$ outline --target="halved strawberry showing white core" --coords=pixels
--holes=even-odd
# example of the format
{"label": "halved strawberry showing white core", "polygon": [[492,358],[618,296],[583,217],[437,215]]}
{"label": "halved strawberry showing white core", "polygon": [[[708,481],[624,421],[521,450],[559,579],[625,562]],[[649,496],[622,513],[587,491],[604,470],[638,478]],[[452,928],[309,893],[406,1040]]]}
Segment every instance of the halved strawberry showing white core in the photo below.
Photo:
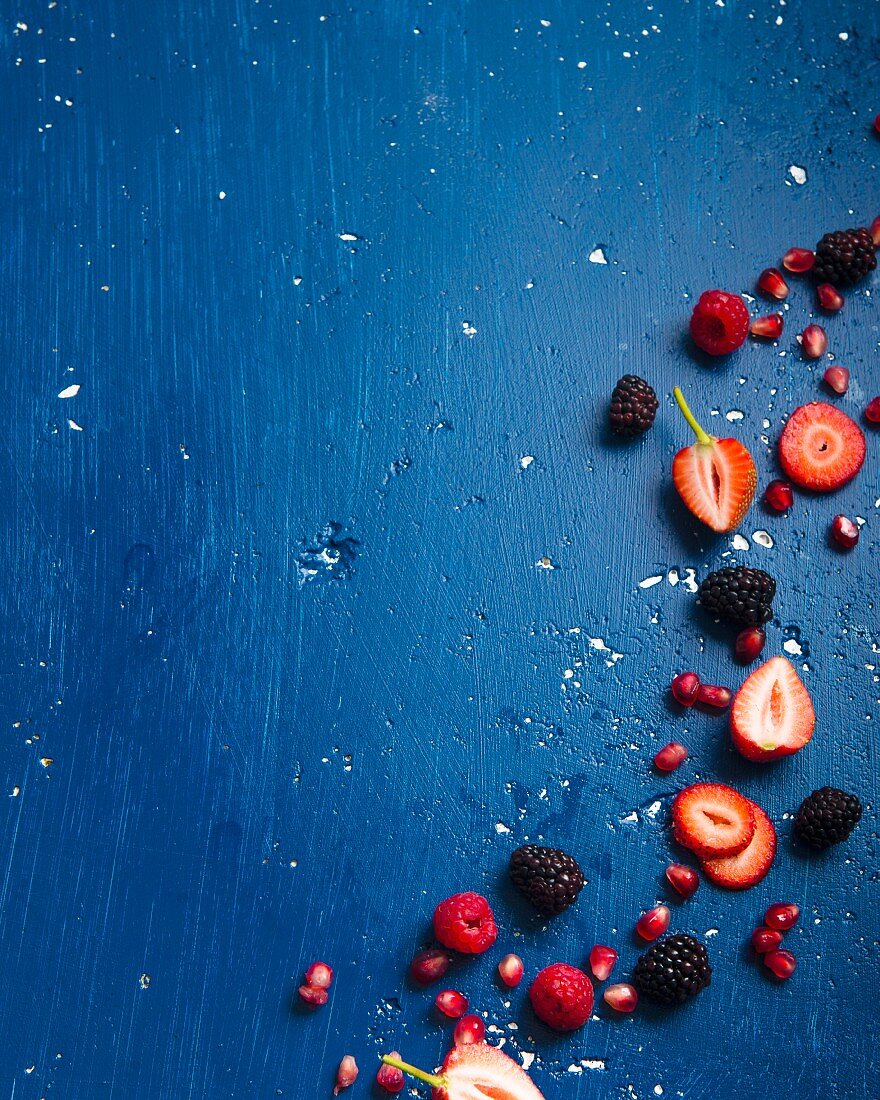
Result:
{"label": "halved strawberry showing white core", "polygon": [[719,859],[702,860],[702,868],[706,876],[717,885],[730,889],[746,889],[763,880],[771,866],[776,852],[777,842],[776,832],[772,822],[760,807],[752,803],[755,820],[755,831],[751,841],[743,851],[735,855]]}
{"label": "halved strawberry showing white core", "polygon": [[862,467],[866,454],[865,436],[858,424],[838,408],[825,402],[813,402],[795,409],[785,426],[779,440],[778,449],[780,462],[788,477],[801,487],[820,492],[833,491],[852,479]]}
{"label": "halved strawberry showing white core", "polygon": [[764,762],[795,753],[805,746],[812,737],[815,725],[815,713],[809,693],[790,662],[780,655],[767,661],[749,676],[735,696],[730,713],[730,726],[733,742],[738,751],[750,761]]}
{"label": "halved strawberry showing white core", "polygon": [[449,1052],[438,1074],[429,1074],[392,1056],[383,1056],[383,1061],[432,1086],[433,1100],[545,1100],[543,1095],[520,1066],[501,1051],[485,1043],[455,1046]]}
{"label": "halved strawberry showing white core", "polygon": [[672,806],[672,821],[675,839],[693,851],[702,859],[720,858],[738,853],[748,845],[755,832],[753,804],[736,790],[721,784],[699,783],[687,787],[676,796]]}

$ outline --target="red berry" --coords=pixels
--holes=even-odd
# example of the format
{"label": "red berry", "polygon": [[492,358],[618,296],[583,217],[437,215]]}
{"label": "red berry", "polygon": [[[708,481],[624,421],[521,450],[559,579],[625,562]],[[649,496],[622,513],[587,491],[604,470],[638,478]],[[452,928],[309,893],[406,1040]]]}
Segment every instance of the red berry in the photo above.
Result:
{"label": "red berry", "polygon": [[775,268],[768,268],[761,272],[757,282],[758,289],[766,295],[779,300],[785,299],[789,293],[789,288],[781,272]]}
{"label": "red berry", "polygon": [[880,397],[875,397],[869,402],[864,411],[865,418],[872,424],[876,424],[880,423]]}
{"label": "red berry", "polygon": [[816,289],[817,301],[820,307],[824,310],[830,312],[837,312],[843,308],[844,300],[842,296],[834,286],[828,283],[818,284]]}
{"label": "red berry", "polygon": [[701,684],[697,694],[697,701],[702,704],[717,709],[725,709],[729,706],[732,699],[732,691],[724,686]]}
{"label": "red berry", "polygon": [[771,510],[781,514],[793,506],[793,490],[789,483],[780,479],[775,479],[768,484],[764,494],[764,502]]}
{"label": "red berry", "polygon": [[737,636],[734,647],[736,659],[743,663],[750,663],[756,659],[763,650],[766,640],[766,632],[759,627],[746,627]]}
{"label": "red berry", "polygon": [[341,1061],[337,1071],[336,1083],[333,1092],[334,1096],[339,1094],[340,1091],[351,1086],[357,1078],[359,1071],[354,1057],[350,1055],[345,1055]]}
{"label": "red berry", "polygon": [[435,1005],[442,1014],[452,1019],[459,1019],[467,1012],[469,1005],[468,999],[462,994],[455,990],[443,990],[435,997]]}
{"label": "red berry", "polygon": [[329,995],[326,989],[320,987],[303,984],[298,989],[299,996],[305,1002],[313,1005],[320,1006],[327,1003]]}
{"label": "red berry", "polygon": [[607,1004],[618,1012],[627,1013],[634,1011],[638,1003],[638,992],[631,984],[619,983],[607,987],[603,994],[603,998]]}
{"label": "red berry", "polygon": [[806,327],[801,335],[801,344],[803,353],[807,358],[816,359],[824,355],[827,349],[827,335],[822,327],[812,323]]}
{"label": "red berry", "polygon": [[305,976],[306,984],[310,986],[323,989],[327,989],[331,986],[333,979],[333,971],[331,967],[322,962],[315,962],[307,970]]}
{"label": "red berry", "polygon": [[719,290],[710,290],[703,293],[693,311],[690,323],[691,334],[697,346],[710,355],[724,355],[736,350],[744,343],[749,331],[749,315],[746,305],[740,296]]}
{"label": "red berry", "polygon": [[860,427],[840,409],[826,402],[812,402],[795,409],[787,421],[778,443],[779,460],[788,478],[799,486],[818,492],[827,492],[835,490],[853,478],[862,467],[866,454],[866,440]]}
{"label": "red berry", "polygon": [[798,247],[793,247],[786,252],[783,258],[783,266],[789,271],[793,273],[803,273],[811,270],[815,262],[815,253],[809,249]]}
{"label": "red berry", "polygon": [[700,680],[696,673],[690,672],[685,672],[674,677],[671,684],[671,692],[678,703],[685,707],[691,707],[695,703],[700,684]]}
{"label": "red berry", "polygon": [[829,388],[839,395],[846,394],[849,384],[849,370],[840,366],[833,366],[826,369],[823,376],[823,380]]}
{"label": "red berry", "polygon": [[493,913],[486,898],[473,892],[464,892],[447,898],[436,906],[433,920],[435,936],[443,946],[468,954],[482,953],[495,943],[498,932]]}
{"label": "red berry", "polygon": [[759,927],[752,933],[751,942],[757,954],[765,954],[775,950],[781,945],[783,937],[781,932],[775,929],[764,927]]}
{"label": "red berry", "polygon": [[595,978],[599,981],[604,981],[608,978],[618,959],[618,954],[613,948],[603,945],[596,945],[591,950],[589,960],[591,970]]}
{"label": "red berry", "polygon": [[875,245],[876,246],[880,247],[880,216],[877,216],[872,222],[870,229],[872,239]]}
{"label": "red berry", "polygon": [[671,772],[677,769],[688,757],[688,751],[686,747],[676,742],[670,742],[656,753],[654,760],[654,764],[657,769],[664,772]]}
{"label": "red berry", "polygon": [[479,1016],[472,1014],[463,1017],[457,1024],[454,1031],[454,1042],[456,1046],[474,1045],[482,1042],[485,1037],[485,1024]]}
{"label": "red berry", "polygon": [[775,340],[779,338],[783,332],[784,322],[782,314],[778,313],[773,313],[768,315],[757,317],[751,322],[750,331],[752,336],[767,339]]}
{"label": "red berry", "polygon": [[873,129],[880,135],[880,115],[876,115],[874,119],[873,125]]}
{"label": "red berry", "polygon": [[793,903],[784,903],[778,902],[770,906],[767,910],[764,917],[765,924],[770,928],[784,933],[794,927],[798,920],[800,912],[799,907]]}
{"label": "red berry", "polygon": [[859,539],[859,528],[854,522],[844,515],[840,514],[834,517],[831,527],[831,534],[834,541],[843,548],[850,549],[856,545]]}
{"label": "red berry", "polygon": [[763,955],[764,964],[778,979],[787,980],[794,972],[798,963],[795,956],[787,950],[775,950]]}
{"label": "red berry", "polygon": [[431,984],[441,979],[449,969],[450,959],[447,953],[437,948],[430,948],[419,951],[414,957],[410,965],[410,975],[413,980],[421,984]]}
{"label": "red berry", "polygon": [[[398,1068],[383,1063],[378,1070],[376,1077],[376,1082],[381,1088],[390,1093],[399,1093],[404,1088],[405,1082],[403,1071]],[[392,1051],[390,1056],[395,1058],[400,1059],[400,1054],[396,1051]]]}
{"label": "red berry", "polygon": [[669,928],[671,914],[669,908],[664,905],[659,905],[642,915],[636,925],[636,931],[641,938],[648,942],[653,942]]}
{"label": "red berry", "polygon": [[503,984],[509,988],[514,988],[521,982],[524,971],[524,967],[522,959],[515,954],[507,954],[499,961],[498,968],[499,975]]}
{"label": "red berry", "polygon": [[679,895],[685,898],[691,897],[697,890],[699,886],[699,876],[693,868],[683,864],[674,863],[666,867],[665,874],[669,883]]}
{"label": "red berry", "polygon": [[583,971],[564,963],[555,963],[545,968],[536,976],[529,990],[529,998],[536,1016],[550,1027],[562,1031],[573,1030],[582,1026],[589,1018],[593,1008],[594,992],[592,982]]}

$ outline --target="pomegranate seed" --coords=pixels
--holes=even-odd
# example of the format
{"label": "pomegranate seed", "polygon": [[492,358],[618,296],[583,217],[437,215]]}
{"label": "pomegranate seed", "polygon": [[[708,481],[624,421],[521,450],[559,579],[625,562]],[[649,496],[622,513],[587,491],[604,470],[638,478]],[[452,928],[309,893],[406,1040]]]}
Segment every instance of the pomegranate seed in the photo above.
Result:
{"label": "pomegranate seed", "polygon": [[795,956],[787,950],[775,950],[763,955],[764,964],[778,979],[787,980],[794,972],[798,963]]}
{"label": "pomegranate seed", "polygon": [[764,927],[759,927],[752,933],[751,942],[757,954],[765,954],[776,950],[781,945],[783,937],[781,932],[775,929]]}
{"label": "pomegranate seed", "polygon": [[778,300],[782,300],[788,296],[789,288],[781,272],[775,268],[766,268],[760,275],[757,282],[758,289],[763,293]]}
{"label": "pomegranate seed", "polygon": [[777,313],[767,315],[755,318],[751,323],[750,330],[752,336],[762,338],[774,340],[778,339],[782,335],[784,324],[783,314]]}
{"label": "pomegranate seed", "polygon": [[786,252],[783,258],[783,266],[789,271],[793,273],[803,273],[812,269],[815,262],[815,253],[809,249],[798,247],[793,247]]}
{"label": "pomegranate seed", "polygon": [[[390,1093],[399,1093],[404,1088],[405,1082],[403,1071],[396,1067],[383,1063],[378,1070],[376,1077],[376,1082],[381,1088]],[[400,1056],[399,1052],[393,1050],[390,1056],[399,1060]]]}
{"label": "pomegranate seed", "polygon": [[824,329],[820,325],[812,324],[806,327],[801,335],[802,351],[807,358],[816,359],[824,355],[827,349],[827,336]]}
{"label": "pomegranate seed", "polygon": [[305,1002],[317,1006],[324,1005],[328,1002],[329,995],[326,989],[314,986],[304,984],[299,987],[298,992],[301,999]]}
{"label": "pomegranate seed", "polygon": [[676,742],[670,742],[656,753],[653,761],[656,768],[664,772],[671,772],[677,769],[688,757],[688,751],[686,747]]}
{"label": "pomegranate seed", "polygon": [[780,513],[787,511],[793,504],[793,490],[789,483],[780,479],[775,479],[769,483],[765,491],[764,498],[765,504],[773,511]]}
{"label": "pomegranate seed", "polygon": [[674,677],[671,684],[671,692],[678,703],[685,707],[690,707],[694,704],[700,684],[699,676],[692,672],[685,672]]}
{"label": "pomegranate seed", "polygon": [[854,522],[844,515],[840,514],[834,517],[831,527],[831,534],[834,541],[843,548],[850,549],[856,545],[859,539],[859,528]]}
{"label": "pomegranate seed", "polygon": [[824,372],[823,379],[827,386],[840,396],[847,392],[849,384],[849,371],[845,368],[838,366],[831,366]]}
{"label": "pomegranate seed", "polygon": [[732,692],[726,687],[714,685],[701,684],[697,694],[697,701],[702,704],[717,709],[725,709],[729,706],[732,699]]}
{"label": "pomegranate seed", "polygon": [[638,1002],[638,992],[631,984],[619,983],[607,987],[603,994],[604,1001],[615,1010],[622,1013],[630,1013],[636,1009]]}
{"label": "pomegranate seed", "polygon": [[798,905],[791,903],[784,903],[778,902],[770,906],[767,910],[764,917],[765,924],[770,928],[784,933],[794,927],[798,920],[800,912]]}
{"label": "pomegranate seed", "polygon": [[306,984],[314,988],[327,989],[331,986],[333,979],[333,971],[331,967],[322,962],[315,962],[310,966],[305,975]]}
{"label": "pomegranate seed", "polygon": [[666,867],[665,874],[668,881],[678,894],[685,898],[691,897],[697,890],[699,886],[699,877],[696,871],[687,865],[674,863]]}
{"label": "pomegranate seed", "polygon": [[498,965],[498,970],[501,980],[506,987],[511,988],[515,987],[521,982],[524,971],[524,967],[522,959],[515,954],[508,954],[502,958]]}
{"label": "pomegranate seed", "polygon": [[636,926],[636,931],[641,938],[648,942],[654,941],[668,929],[671,916],[670,909],[664,905],[659,905],[641,916]]}
{"label": "pomegranate seed", "polygon": [[734,647],[735,656],[738,661],[747,664],[753,662],[763,650],[766,640],[766,632],[759,627],[749,627],[742,630],[737,636]]}
{"label": "pomegranate seed", "polygon": [[430,984],[439,980],[446,974],[450,965],[450,958],[445,952],[437,948],[430,948],[419,951],[414,957],[410,965],[410,975],[413,980],[421,984]]}
{"label": "pomegranate seed", "polygon": [[875,245],[876,246],[880,247],[880,216],[877,216],[872,222],[870,229],[872,239]]}
{"label": "pomegranate seed", "polygon": [[870,423],[875,424],[880,423],[880,397],[875,397],[867,405],[864,412],[865,417]]}
{"label": "pomegranate seed", "polygon": [[459,1019],[467,1012],[469,1005],[468,999],[462,994],[455,990],[444,990],[436,995],[435,1004],[438,1010],[444,1015],[452,1019]]}
{"label": "pomegranate seed", "polygon": [[873,125],[873,129],[880,135],[880,115],[876,115],[874,119]]}
{"label": "pomegranate seed", "polygon": [[824,310],[830,312],[837,312],[843,308],[844,300],[842,296],[834,286],[828,283],[818,284],[816,290],[818,305]]}
{"label": "pomegranate seed", "polygon": [[485,1025],[482,1019],[478,1016],[471,1014],[460,1019],[454,1030],[454,1042],[456,1046],[465,1045],[472,1045],[482,1042],[485,1036]]}
{"label": "pomegranate seed", "polygon": [[591,970],[595,978],[599,981],[606,981],[617,962],[618,954],[613,948],[603,945],[595,945],[590,953],[589,962]]}
{"label": "pomegranate seed", "polygon": [[338,1095],[340,1091],[351,1086],[357,1078],[359,1071],[354,1057],[350,1055],[346,1055],[342,1059],[338,1068],[336,1082],[333,1092],[334,1095]]}

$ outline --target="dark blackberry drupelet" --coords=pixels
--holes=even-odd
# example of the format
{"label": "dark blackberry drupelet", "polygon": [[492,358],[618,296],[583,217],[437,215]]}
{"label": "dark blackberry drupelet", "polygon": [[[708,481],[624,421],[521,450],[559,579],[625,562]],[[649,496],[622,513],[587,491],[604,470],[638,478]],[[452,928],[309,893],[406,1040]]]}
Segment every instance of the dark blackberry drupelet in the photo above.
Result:
{"label": "dark blackberry drupelet", "polygon": [[509,866],[510,878],[519,891],[543,914],[550,916],[559,914],[575,902],[586,881],[575,858],[560,850],[531,844],[520,847],[512,853]]}
{"label": "dark blackberry drupelet", "polygon": [[862,815],[862,806],[858,797],[835,788],[827,786],[813,792],[803,801],[794,819],[793,831],[800,840],[819,851],[848,839]]}
{"label": "dark blackberry drupelet", "polygon": [[772,618],[772,603],[776,590],[776,581],[763,570],[744,567],[727,567],[709,574],[700,585],[698,599],[708,614],[744,626],[761,626]]}
{"label": "dark blackberry drupelet", "polygon": [[627,375],[619,380],[613,392],[609,412],[609,421],[611,429],[618,435],[629,437],[635,437],[649,430],[653,425],[658,407],[658,401],[655,391],[646,381],[635,375]]}
{"label": "dark blackberry drupelet", "polygon": [[830,283],[836,287],[854,285],[876,267],[875,247],[869,228],[853,228],[825,234],[817,245],[812,273],[816,283]]}
{"label": "dark blackberry drupelet", "polygon": [[633,983],[641,996],[657,1004],[668,1006],[682,1004],[710,985],[712,972],[705,946],[688,934],[677,934],[663,939],[652,945],[638,960],[633,972]]}

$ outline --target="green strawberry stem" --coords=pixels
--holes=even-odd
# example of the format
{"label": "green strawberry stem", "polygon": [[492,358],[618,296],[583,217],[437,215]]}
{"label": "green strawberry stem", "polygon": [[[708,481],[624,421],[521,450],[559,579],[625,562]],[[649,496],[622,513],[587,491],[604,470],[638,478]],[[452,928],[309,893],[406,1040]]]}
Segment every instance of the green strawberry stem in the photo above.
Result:
{"label": "green strawberry stem", "polygon": [[712,444],[715,440],[705,432],[697,421],[689,408],[679,387],[676,386],[673,391],[674,397],[682,413],[696,435],[698,443],[703,444]]}
{"label": "green strawberry stem", "polygon": [[383,1055],[380,1060],[386,1064],[398,1069],[418,1079],[435,1088],[445,1088],[447,1084],[446,1078],[428,1073],[391,1055]]}

